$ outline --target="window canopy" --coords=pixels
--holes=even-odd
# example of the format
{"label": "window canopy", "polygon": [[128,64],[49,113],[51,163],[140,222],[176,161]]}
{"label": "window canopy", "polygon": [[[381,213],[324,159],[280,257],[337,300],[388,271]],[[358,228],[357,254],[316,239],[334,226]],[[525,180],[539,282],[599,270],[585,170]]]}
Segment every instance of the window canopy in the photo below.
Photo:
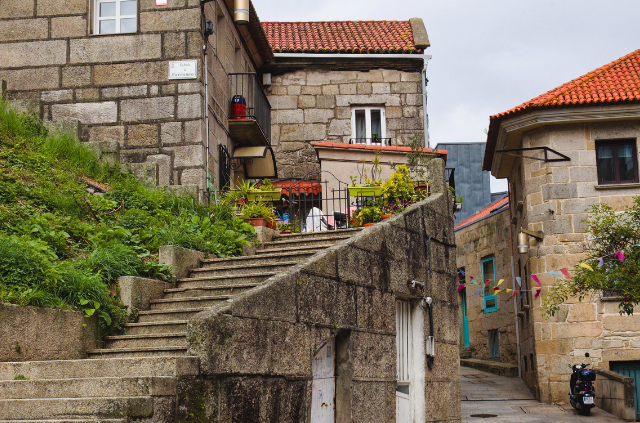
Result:
{"label": "window canopy", "polygon": [[239,146],[234,149],[232,156],[232,159],[238,159],[242,160],[245,178],[248,179],[277,178],[277,170],[274,152],[270,146]]}

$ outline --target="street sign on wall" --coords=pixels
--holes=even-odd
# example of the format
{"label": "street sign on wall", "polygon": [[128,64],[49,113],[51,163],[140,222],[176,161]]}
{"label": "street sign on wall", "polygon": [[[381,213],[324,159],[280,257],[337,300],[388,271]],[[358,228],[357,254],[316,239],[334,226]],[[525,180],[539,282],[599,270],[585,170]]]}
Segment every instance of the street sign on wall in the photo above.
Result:
{"label": "street sign on wall", "polygon": [[168,0],[155,0],[155,5],[156,7],[161,6],[167,6],[168,4]]}
{"label": "street sign on wall", "polygon": [[183,61],[171,61],[169,64],[169,80],[186,79],[197,79],[197,60],[187,60]]}

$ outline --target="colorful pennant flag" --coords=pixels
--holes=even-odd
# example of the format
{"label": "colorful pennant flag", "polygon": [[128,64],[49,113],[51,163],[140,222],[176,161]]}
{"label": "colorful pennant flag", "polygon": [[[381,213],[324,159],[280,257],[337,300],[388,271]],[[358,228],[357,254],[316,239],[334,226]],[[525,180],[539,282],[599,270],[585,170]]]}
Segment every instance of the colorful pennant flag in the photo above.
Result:
{"label": "colorful pennant flag", "polygon": [[500,290],[500,288],[496,286],[495,288],[494,286],[494,291],[497,292],[501,291]]}
{"label": "colorful pennant flag", "polygon": [[560,269],[561,272],[566,278],[571,279],[571,276],[567,269],[568,268],[564,268]]}
{"label": "colorful pennant flag", "polygon": [[490,281],[489,279],[486,279],[485,284],[485,286],[489,285]]}
{"label": "colorful pennant flag", "polygon": [[525,293],[521,291],[520,299],[521,297],[521,299],[525,297],[524,296]]}
{"label": "colorful pennant flag", "polygon": [[594,271],[592,267],[589,265],[585,263],[579,263],[579,266],[584,268],[592,272]]}
{"label": "colorful pennant flag", "polygon": [[534,298],[538,298],[541,292],[541,288],[538,288],[536,291],[536,295],[535,293]]}
{"label": "colorful pennant flag", "polygon": [[555,271],[551,270],[553,271],[546,272],[557,277],[562,277],[562,276],[559,272]]}
{"label": "colorful pennant flag", "polygon": [[476,291],[475,297],[477,298],[480,294],[482,292],[483,288],[478,288]]}
{"label": "colorful pennant flag", "polygon": [[462,292],[461,291],[465,289],[465,285],[461,284],[460,284],[457,289],[458,293]]}
{"label": "colorful pennant flag", "polygon": [[531,275],[531,277],[540,287],[541,285],[541,283],[538,278],[537,275]]}
{"label": "colorful pennant flag", "polygon": [[516,290],[515,292],[514,290],[513,298],[516,298],[516,295],[521,291]]}
{"label": "colorful pennant flag", "polygon": [[506,292],[509,293],[513,290],[511,289],[506,289]]}
{"label": "colorful pennant flag", "polygon": [[598,259],[598,263],[597,267],[599,268],[603,266],[604,264],[604,262],[603,257],[599,257]]}
{"label": "colorful pennant flag", "polygon": [[623,251],[618,251],[615,253],[619,261],[623,261],[625,260],[625,256]]}
{"label": "colorful pennant flag", "polygon": [[503,283],[504,279],[500,279],[497,285],[495,286],[499,286]]}
{"label": "colorful pennant flag", "polygon": [[522,285],[522,282],[520,277],[516,277],[516,280],[518,284],[521,288]]}
{"label": "colorful pennant flag", "polygon": [[476,281],[474,280],[472,280],[472,281],[474,285],[478,285]]}

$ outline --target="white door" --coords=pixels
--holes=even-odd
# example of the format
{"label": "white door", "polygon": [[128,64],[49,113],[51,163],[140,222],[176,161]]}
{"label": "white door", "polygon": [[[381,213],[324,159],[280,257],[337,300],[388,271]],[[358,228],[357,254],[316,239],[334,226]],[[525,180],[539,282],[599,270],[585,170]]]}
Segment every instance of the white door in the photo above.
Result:
{"label": "white door", "polygon": [[396,404],[396,423],[411,423],[411,413],[410,394],[411,382],[410,377],[411,365],[411,354],[412,346],[411,333],[410,302],[397,300],[396,303],[396,323],[397,373]]}
{"label": "white door", "polygon": [[335,407],[335,356],[334,339],[330,339],[318,352],[314,357],[312,369],[313,373],[311,416],[311,423],[334,423]]}

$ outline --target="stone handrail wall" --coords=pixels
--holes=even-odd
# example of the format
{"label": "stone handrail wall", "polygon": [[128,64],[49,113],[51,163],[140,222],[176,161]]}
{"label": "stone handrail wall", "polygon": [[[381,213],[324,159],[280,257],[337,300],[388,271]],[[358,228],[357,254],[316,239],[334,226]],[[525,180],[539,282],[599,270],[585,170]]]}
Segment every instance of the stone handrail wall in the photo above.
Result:
{"label": "stone handrail wall", "polygon": [[[435,158],[428,165],[433,195],[401,213],[362,231],[357,235],[312,257],[289,271],[272,277],[262,285],[193,317],[188,324],[189,353],[200,357],[202,374],[208,378],[208,389],[199,388],[221,407],[221,421],[228,411],[239,421],[308,421],[311,399],[312,361],[315,353],[328,338],[347,336],[349,353],[348,394],[336,395],[360,421],[394,421],[396,404],[396,348],[395,344],[396,298],[413,299],[415,304],[424,296],[432,296],[435,344],[435,364],[432,370],[424,368],[424,385],[416,381],[417,392],[422,392],[427,409],[423,421],[460,420],[460,395],[457,299],[455,276],[455,251],[453,231],[452,197],[444,185],[444,161]],[[424,292],[407,286],[408,278],[426,283]],[[424,337],[429,335],[428,312],[416,326],[424,328]]]}
{"label": "stone handrail wall", "polygon": [[636,421],[635,403],[634,394],[634,379],[603,368],[596,367],[594,369],[597,375],[595,383],[596,401],[596,405],[600,408],[622,419],[629,421]]}

